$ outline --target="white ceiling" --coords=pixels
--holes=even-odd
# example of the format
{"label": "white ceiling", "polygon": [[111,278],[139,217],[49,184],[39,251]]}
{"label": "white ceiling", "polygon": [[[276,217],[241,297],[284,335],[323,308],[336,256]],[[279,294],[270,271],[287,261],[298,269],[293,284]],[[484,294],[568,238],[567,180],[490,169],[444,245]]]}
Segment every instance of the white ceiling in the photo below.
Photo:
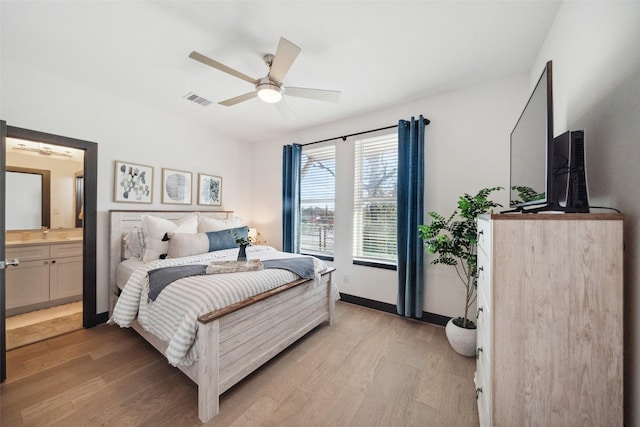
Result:
{"label": "white ceiling", "polygon": [[[230,1],[3,1],[1,7],[2,59],[18,62],[71,80],[99,91],[210,126],[220,132],[242,140],[258,141],[436,94],[528,73],[560,5],[559,1]],[[284,97],[296,116],[293,120],[284,120],[273,105],[264,104],[256,98],[232,107],[220,106],[217,102],[251,91],[251,84],[189,59],[189,52],[195,50],[256,79],[268,73],[261,56],[274,52],[281,36],[300,46],[302,51],[284,80],[285,85],[343,91],[340,102],[336,104],[291,97]],[[183,97],[190,91],[215,102],[207,107],[186,101]]]}

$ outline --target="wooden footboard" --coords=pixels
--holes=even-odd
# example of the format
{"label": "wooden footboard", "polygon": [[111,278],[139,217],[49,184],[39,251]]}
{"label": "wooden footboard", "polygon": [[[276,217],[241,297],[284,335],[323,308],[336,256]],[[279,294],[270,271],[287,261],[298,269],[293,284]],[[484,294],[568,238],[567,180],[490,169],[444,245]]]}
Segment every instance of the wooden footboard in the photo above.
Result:
{"label": "wooden footboard", "polygon": [[[307,280],[298,280],[259,295],[236,305],[201,316],[198,331],[198,361],[190,366],[177,367],[198,385],[198,397],[199,417],[202,422],[207,422],[219,412],[219,396],[317,326],[325,322],[332,324],[334,320],[336,295],[332,275],[335,268],[331,268],[322,273],[320,284]],[[136,320],[131,326],[144,338],[164,355],[168,344],[142,328]]]}
{"label": "wooden footboard", "polygon": [[313,281],[302,281],[291,287],[284,285],[281,291],[276,293],[270,290],[268,298],[260,298],[231,312],[218,316],[214,312],[200,324],[198,334],[198,372],[199,418],[205,423],[219,412],[219,396],[224,392],[314,328],[327,320],[331,325],[334,317],[336,297],[332,280],[333,267],[322,275],[321,283],[316,285]]}

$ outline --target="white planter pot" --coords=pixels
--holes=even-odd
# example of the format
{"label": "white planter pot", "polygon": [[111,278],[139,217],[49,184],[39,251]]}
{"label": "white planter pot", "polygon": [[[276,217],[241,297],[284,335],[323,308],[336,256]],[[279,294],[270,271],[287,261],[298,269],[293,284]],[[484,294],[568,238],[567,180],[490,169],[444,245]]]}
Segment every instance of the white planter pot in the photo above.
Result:
{"label": "white planter pot", "polygon": [[467,357],[475,356],[476,348],[476,329],[467,329],[459,327],[453,323],[453,317],[447,324],[445,330],[447,338],[451,346],[457,353]]}

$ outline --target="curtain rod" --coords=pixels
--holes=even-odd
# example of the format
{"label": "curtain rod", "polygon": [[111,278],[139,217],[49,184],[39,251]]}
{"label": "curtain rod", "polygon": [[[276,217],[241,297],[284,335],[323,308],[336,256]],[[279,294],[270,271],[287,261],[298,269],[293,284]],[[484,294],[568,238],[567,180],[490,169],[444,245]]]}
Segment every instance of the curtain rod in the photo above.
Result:
{"label": "curtain rod", "polygon": [[[385,127],[354,133],[342,136],[325,139],[308,143],[300,144],[298,145],[304,146],[309,145],[341,139],[344,141],[349,137],[361,135],[378,131],[390,129],[399,127],[397,125],[393,125]],[[430,120],[425,118],[424,117],[425,126],[430,124]]]}

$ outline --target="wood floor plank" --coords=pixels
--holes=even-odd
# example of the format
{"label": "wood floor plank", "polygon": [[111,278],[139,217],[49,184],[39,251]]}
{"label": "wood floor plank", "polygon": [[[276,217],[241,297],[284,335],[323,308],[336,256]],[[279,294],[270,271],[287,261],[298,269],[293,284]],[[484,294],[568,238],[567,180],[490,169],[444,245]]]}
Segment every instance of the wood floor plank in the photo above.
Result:
{"label": "wood floor plank", "polygon": [[[106,384],[95,391],[101,395],[98,399],[91,395],[82,396],[74,400],[75,411],[66,415],[56,425],[65,426],[109,424],[108,420],[118,419],[123,408],[132,409],[132,396],[141,393],[149,393],[149,390],[153,391],[157,384],[156,375],[162,375],[164,379],[173,376],[180,377],[175,370],[167,366],[166,362],[160,358],[155,357],[140,368],[129,371],[123,371],[120,378],[107,382],[104,374],[100,377]],[[196,393],[188,385],[183,389]]]}
{"label": "wood floor plank", "polygon": [[[374,426],[403,425],[478,426],[473,383],[474,359],[459,356],[448,347],[443,328],[340,302],[336,306],[335,325],[319,327],[222,395],[219,414],[207,426],[258,426]],[[101,325],[91,329],[78,331],[11,351],[7,355],[7,381],[0,386],[0,426],[50,426],[198,426],[197,386],[133,331],[110,325]]]}
{"label": "wood floor plank", "polygon": [[417,383],[414,378],[419,377],[419,370],[402,362],[401,358],[393,354],[382,359],[375,370],[375,376],[371,386],[366,389],[365,397],[354,419],[356,425],[398,425],[398,420],[410,420],[408,409],[414,399]]}
{"label": "wood floor plank", "polygon": [[91,380],[69,388],[60,393],[51,396],[33,405],[26,407],[22,410],[22,418],[24,423],[28,425],[42,425],[61,418],[75,411],[75,407],[73,401],[75,398],[91,396],[93,399],[95,393],[104,386],[104,381],[98,377]]}
{"label": "wood floor plank", "polygon": [[[365,392],[355,389],[345,384],[341,387],[334,387],[337,390],[333,400],[320,407],[315,408],[313,415],[318,420],[317,426],[355,426],[354,419],[356,413],[365,398]],[[324,392],[320,395],[327,395]]]}
{"label": "wood floor plank", "polygon": [[444,380],[442,386],[442,392],[443,404],[441,404],[438,413],[438,423],[434,425],[445,427],[452,426],[458,426],[462,427],[478,425],[478,416],[474,390],[463,377],[454,374],[444,373]]}
{"label": "wood floor plank", "polygon": [[82,328],[82,313],[76,313],[51,319],[45,322],[22,326],[11,329],[7,328],[6,333],[6,346],[7,350],[11,350],[40,341],[71,332]]}
{"label": "wood floor plank", "polygon": [[[81,330],[44,341],[7,352],[7,364],[12,366],[12,372],[7,377],[7,382],[18,381],[31,375],[59,365],[64,365],[70,360],[87,354],[97,347],[106,348],[116,340],[123,338],[115,329],[106,325],[101,325],[89,330]],[[137,345],[138,336],[132,339],[131,345]]]}

